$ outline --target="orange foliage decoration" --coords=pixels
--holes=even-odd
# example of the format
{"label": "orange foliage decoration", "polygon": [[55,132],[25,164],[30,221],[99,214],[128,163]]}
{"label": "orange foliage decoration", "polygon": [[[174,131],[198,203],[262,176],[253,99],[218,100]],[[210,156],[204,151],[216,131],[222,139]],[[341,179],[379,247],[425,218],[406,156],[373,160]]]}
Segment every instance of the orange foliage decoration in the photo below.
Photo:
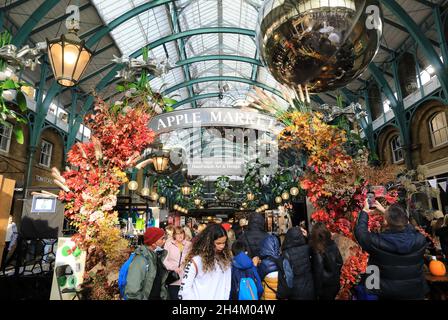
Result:
{"label": "orange foliage decoration", "polygon": [[[346,133],[337,127],[324,123],[322,114],[309,112],[293,112],[284,114],[278,119],[287,124],[285,128],[280,134],[279,139],[281,148],[286,149],[291,148],[302,151],[303,156],[307,159],[305,171],[300,184],[303,189],[307,191],[307,195],[316,210],[312,215],[313,220],[325,223],[331,232],[340,234],[356,242],[353,232],[357,219],[358,213],[362,210],[366,197],[366,185],[371,182],[364,177],[362,173],[378,171],[376,175],[372,174],[368,177],[380,176],[378,169],[373,168],[368,165],[368,157],[367,150],[361,150],[356,158],[351,157],[344,148],[344,144],[347,140]],[[351,299],[351,288],[359,282],[361,273],[365,272],[367,266],[368,254],[362,251],[359,246],[355,246],[350,249],[350,256],[345,262],[341,272],[341,288],[338,299]],[[377,213],[370,213],[369,227],[371,231],[379,231],[383,222],[383,216]],[[375,180],[375,184],[380,182]]]}

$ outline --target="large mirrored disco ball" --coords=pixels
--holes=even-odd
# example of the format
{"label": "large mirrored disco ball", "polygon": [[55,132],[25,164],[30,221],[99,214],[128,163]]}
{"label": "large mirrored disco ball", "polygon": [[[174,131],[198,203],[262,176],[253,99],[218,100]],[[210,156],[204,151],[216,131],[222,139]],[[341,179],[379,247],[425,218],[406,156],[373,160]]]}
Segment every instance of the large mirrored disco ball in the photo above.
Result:
{"label": "large mirrored disco ball", "polygon": [[257,28],[257,46],[263,61],[277,81],[292,88],[297,88],[299,84],[308,86],[309,91],[315,93],[329,91],[342,87],[360,75],[373,59],[378,49],[382,32],[381,17],[381,11],[378,1],[368,0],[266,0],[259,12],[259,18]]}

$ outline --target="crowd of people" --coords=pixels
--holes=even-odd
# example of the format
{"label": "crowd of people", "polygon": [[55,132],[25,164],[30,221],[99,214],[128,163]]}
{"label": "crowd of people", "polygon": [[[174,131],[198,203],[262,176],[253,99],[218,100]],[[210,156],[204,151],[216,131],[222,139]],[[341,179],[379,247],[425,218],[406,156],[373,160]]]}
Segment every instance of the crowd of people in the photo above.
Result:
{"label": "crowd of people", "polygon": [[[136,258],[129,267],[128,284],[125,291],[125,299],[240,300],[273,300],[277,299],[300,300],[334,300],[340,289],[340,282],[343,259],[331,233],[323,223],[313,223],[310,232],[299,226],[291,227],[282,238],[265,231],[265,219],[261,214],[253,213],[249,218],[248,224],[217,224],[199,225],[192,231],[187,227],[176,227],[169,225],[164,229],[148,228],[144,235],[144,244],[136,249]],[[375,208],[384,214],[386,229],[380,233],[369,232],[368,226],[370,209],[367,201],[365,208],[359,215],[355,230],[356,239],[363,250],[369,253],[369,264],[379,268],[380,286],[368,289],[370,295],[378,299],[424,299],[429,289],[424,276],[424,255],[428,245],[427,239],[410,223],[406,211],[398,205],[393,205],[386,209],[377,202]],[[446,223],[436,230],[440,234],[445,233]]]}

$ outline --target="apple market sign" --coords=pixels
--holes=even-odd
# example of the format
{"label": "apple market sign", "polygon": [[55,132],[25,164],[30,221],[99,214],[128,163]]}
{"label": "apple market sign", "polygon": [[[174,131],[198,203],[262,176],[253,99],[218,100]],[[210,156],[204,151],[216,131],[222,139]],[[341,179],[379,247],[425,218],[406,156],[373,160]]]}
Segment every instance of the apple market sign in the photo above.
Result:
{"label": "apple market sign", "polygon": [[[263,170],[269,171],[264,174],[270,175],[274,174],[278,167],[278,147],[277,136],[283,128],[275,117],[260,113],[252,109],[224,108],[198,108],[194,109],[184,109],[155,116],[148,126],[158,135],[161,143],[168,149],[174,152],[170,157],[171,161],[176,164],[182,163],[187,166],[189,175],[201,175],[205,176],[228,175],[234,176],[245,175],[245,163],[256,159],[260,163],[265,165]],[[182,157],[179,158],[173,150],[182,149]]]}
{"label": "apple market sign", "polygon": [[277,121],[275,117],[263,114],[253,110],[245,110],[234,108],[199,108],[195,109],[186,109],[162,114],[154,117],[148,126],[158,134],[173,131],[179,129],[195,127],[231,127],[244,128],[271,132],[278,134],[284,127]]}

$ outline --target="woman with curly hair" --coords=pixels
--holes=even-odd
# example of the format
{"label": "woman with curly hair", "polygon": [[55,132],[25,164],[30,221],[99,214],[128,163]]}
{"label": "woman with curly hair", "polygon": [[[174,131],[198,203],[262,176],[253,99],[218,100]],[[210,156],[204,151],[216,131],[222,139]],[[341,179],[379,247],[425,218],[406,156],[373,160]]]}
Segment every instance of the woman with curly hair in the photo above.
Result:
{"label": "woman with curly hair", "polygon": [[225,229],[220,224],[210,224],[198,235],[193,243],[192,247],[184,262],[185,270],[179,293],[179,299],[186,300],[228,300],[230,295],[231,285],[231,268],[232,258]]}

